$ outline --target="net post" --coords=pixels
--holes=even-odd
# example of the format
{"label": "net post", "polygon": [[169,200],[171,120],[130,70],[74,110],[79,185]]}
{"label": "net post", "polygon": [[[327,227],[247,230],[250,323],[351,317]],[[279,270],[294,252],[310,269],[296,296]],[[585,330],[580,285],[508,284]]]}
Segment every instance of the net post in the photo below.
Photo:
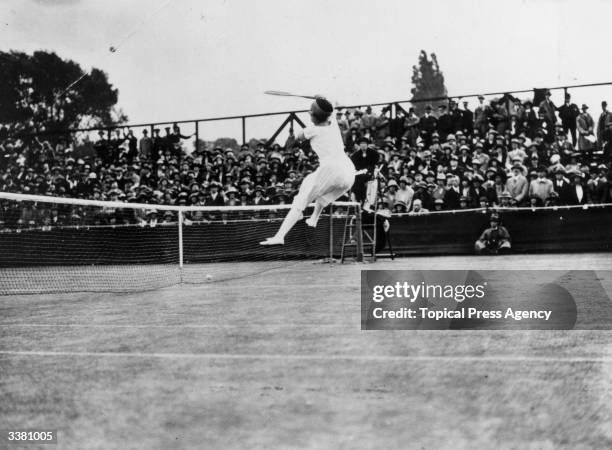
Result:
{"label": "net post", "polygon": [[178,214],[178,231],[179,259],[179,268],[182,269],[183,267],[183,211],[179,209]]}
{"label": "net post", "polygon": [[244,116],[241,117],[242,127],[242,145],[245,145],[246,143],[246,117]]}
{"label": "net post", "polygon": [[330,203],[329,208],[329,264],[331,265],[333,262],[333,203]]}
{"label": "net post", "polygon": [[356,233],[357,245],[357,254],[356,256],[357,262],[363,262],[363,241],[362,224],[362,220],[361,205],[357,204],[355,208],[356,216],[355,229]]}

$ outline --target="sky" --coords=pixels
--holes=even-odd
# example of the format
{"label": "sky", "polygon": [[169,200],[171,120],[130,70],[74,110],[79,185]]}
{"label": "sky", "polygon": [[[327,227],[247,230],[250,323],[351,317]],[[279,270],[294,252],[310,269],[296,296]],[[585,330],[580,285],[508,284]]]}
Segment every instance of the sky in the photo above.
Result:
{"label": "sky", "polygon": [[[119,105],[133,123],[215,117],[309,108],[306,100],[263,95],[264,90],[283,90],[311,95],[320,93],[344,105],[410,99],[412,66],[416,63],[421,49],[436,53],[450,95],[612,81],[612,60],[608,55],[612,2],[604,0],[432,0],[428,1],[312,0],[3,0],[0,12],[0,50],[51,50],[82,65],[87,70],[94,66],[105,71],[119,92]],[[612,87],[579,89],[572,92],[575,103],[588,103],[594,116],[598,115],[602,98],[612,102]],[[202,134],[239,137],[240,121],[229,123],[214,122],[201,127]],[[269,135],[283,118],[255,119],[247,121],[247,134]],[[552,99],[562,104],[562,93],[556,93]]]}

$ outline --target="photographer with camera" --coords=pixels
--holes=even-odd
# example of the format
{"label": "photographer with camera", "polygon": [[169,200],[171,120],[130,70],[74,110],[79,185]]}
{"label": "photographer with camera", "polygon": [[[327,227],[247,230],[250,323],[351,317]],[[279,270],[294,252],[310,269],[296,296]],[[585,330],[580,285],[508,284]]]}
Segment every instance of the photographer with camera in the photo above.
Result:
{"label": "photographer with camera", "polygon": [[475,250],[477,254],[488,254],[509,253],[511,249],[510,235],[507,229],[500,225],[500,219],[498,214],[495,213],[490,216],[490,227],[484,230],[480,237],[475,244]]}

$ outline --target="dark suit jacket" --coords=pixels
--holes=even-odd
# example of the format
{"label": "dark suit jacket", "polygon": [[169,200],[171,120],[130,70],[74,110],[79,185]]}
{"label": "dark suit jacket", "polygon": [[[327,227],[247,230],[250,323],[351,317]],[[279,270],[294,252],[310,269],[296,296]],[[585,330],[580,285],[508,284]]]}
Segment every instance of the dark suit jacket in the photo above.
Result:
{"label": "dark suit jacket", "polygon": [[453,120],[450,115],[445,113],[440,116],[439,115],[437,127],[441,142],[445,140],[447,135],[453,132]]}
{"label": "dark suit jacket", "polygon": [[434,116],[430,115],[429,117],[424,116],[420,118],[420,122],[419,124],[422,131],[426,132],[427,135],[430,136],[437,130],[437,120]]}
{"label": "dark suit jacket", "polygon": [[205,206],[224,206],[225,204],[224,198],[222,194],[218,192],[217,197],[213,199],[212,196],[208,196],[205,201]]}
{"label": "dark suit jacket", "polygon": [[576,119],[580,113],[578,106],[572,103],[568,105],[566,103],[558,108],[559,114],[562,124],[570,129],[576,129]]}
{"label": "dark suit jacket", "polygon": [[469,192],[469,198],[470,206],[475,208],[479,207],[480,196],[481,197],[487,197],[488,200],[488,198],[486,189],[481,186],[477,189],[474,187],[470,187]]}
{"label": "dark suit jacket", "polygon": [[452,189],[446,191],[444,198],[444,204],[446,209],[453,210],[459,209],[460,204],[459,200],[461,196],[460,190],[456,191]]}
{"label": "dark suit jacket", "polygon": [[473,130],[474,126],[474,115],[472,111],[466,109],[462,111],[462,128],[468,132],[470,135]]}
{"label": "dark suit jacket", "polygon": [[571,203],[570,192],[572,184],[565,181],[564,180],[561,184],[556,178],[553,182],[553,188],[555,192],[559,195],[559,204],[566,205]]}
{"label": "dark suit jacket", "polygon": [[568,197],[569,199],[569,204],[578,205],[587,204],[589,199],[588,198],[588,190],[586,186],[582,185],[582,187],[583,195],[581,200],[578,200],[578,198],[576,190],[575,185],[572,184],[569,189]]}

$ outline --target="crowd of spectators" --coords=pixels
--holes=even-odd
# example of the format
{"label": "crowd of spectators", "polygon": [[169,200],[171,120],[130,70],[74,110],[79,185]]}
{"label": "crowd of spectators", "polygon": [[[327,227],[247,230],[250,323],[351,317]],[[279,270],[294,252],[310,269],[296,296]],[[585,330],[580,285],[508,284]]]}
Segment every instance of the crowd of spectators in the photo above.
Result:
{"label": "crowd of spectators", "polygon": [[[612,173],[609,169],[612,144],[612,114],[604,101],[596,120],[591,116],[587,105],[576,106],[567,93],[564,105],[555,106],[548,91],[537,105],[508,96],[488,101],[481,97],[474,111],[454,101],[433,108],[427,105],[424,114],[386,107],[376,114],[371,108],[337,110],[336,116],[346,147],[360,173],[351,196],[361,201],[365,199],[367,181],[376,178],[379,182],[379,200],[376,207],[390,212],[419,214],[431,211],[473,208],[596,204],[612,202]],[[88,208],[65,205],[21,205],[16,213],[14,202],[2,201],[0,205],[0,227],[52,226],[56,224],[112,224],[176,221],[172,212],[157,212],[154,205],[193,205],[210,206],[269,205],[290,203],[304,176],[317,168],[317,158],[306,143],[298,143],[291,132],[284,145],[259,142],[234,148],[198,145],[191,151],[184,140],[189,139],[176,124],[162,134],[159,129],[137,136],[128,128],[114,130],[112,134],[102,131],[92,142],[92,154],[76,156],[72,142],[13,138],[6,128],[0,128],[0,190],[7,192],[151,204],[151,209],[131,212],[121,208],[97,208],[95,213],[88,213]],[[214,220],[215,214],[191,213],[187,220]]]}

